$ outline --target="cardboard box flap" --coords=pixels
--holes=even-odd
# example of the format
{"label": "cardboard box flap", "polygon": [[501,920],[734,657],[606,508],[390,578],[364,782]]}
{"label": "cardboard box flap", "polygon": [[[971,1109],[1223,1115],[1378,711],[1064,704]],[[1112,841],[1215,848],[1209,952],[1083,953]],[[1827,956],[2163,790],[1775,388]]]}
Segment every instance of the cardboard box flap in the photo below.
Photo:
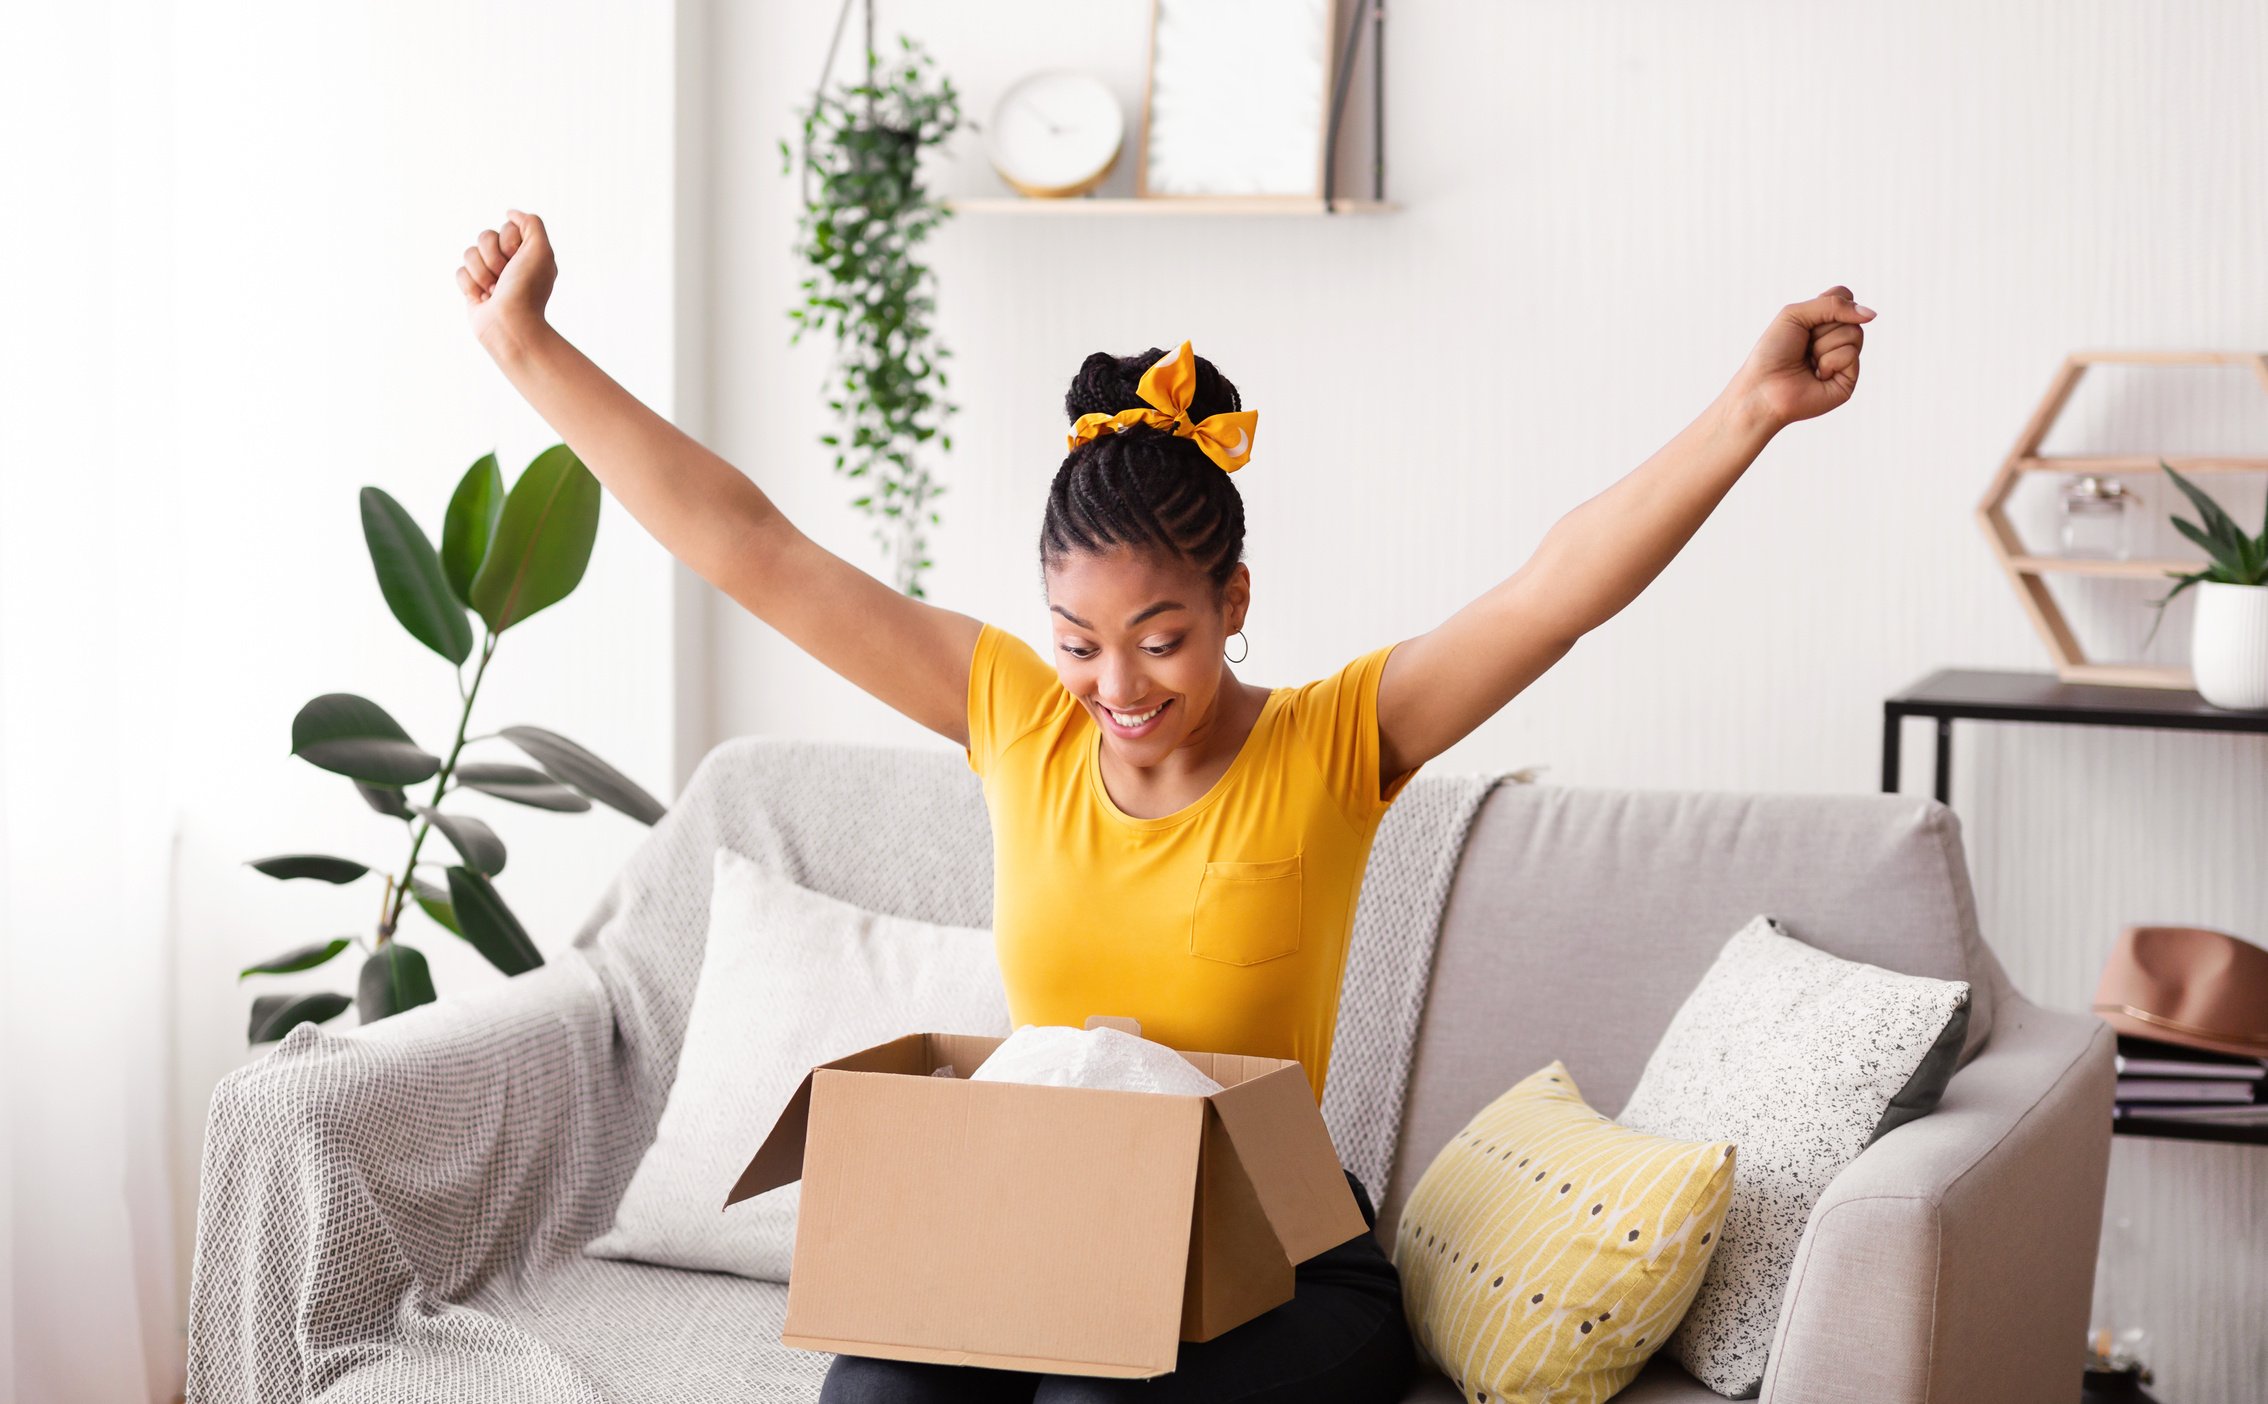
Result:
{"label": "cardboard box flap", "polygon": [[[731,1188],[722,1208],[801,1178],[813,1074],[808,1072],[788,1099],[762,1144]],[[867,1071],[928,1074],[929,1038],[918,1032],[859,1051],[814,1067]]]}
{"label": "cardboard box flap", "polygon": [[1291,1063],[1213,1094],[1206,1100],[1225,1131],[1287,1259],[1295,1265],[1369,1230],[1346,1178],[1302,1067]]}

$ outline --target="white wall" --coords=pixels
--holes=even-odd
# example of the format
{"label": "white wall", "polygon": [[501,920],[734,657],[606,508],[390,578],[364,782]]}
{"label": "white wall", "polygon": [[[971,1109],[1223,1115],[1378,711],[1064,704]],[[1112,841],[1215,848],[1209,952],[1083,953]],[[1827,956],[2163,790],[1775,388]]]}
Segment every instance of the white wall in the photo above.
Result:
{"label": "white wall", "polygon": [[[1880,699],[1940,665],[2045,669],[2049,663],[1973,520],[1976,502],[2067,351],[2092,347],[2258,348],[2268,341],[2268,109],[2258,90],[2268,11],[2252,3],[1467,4],[1395,7],[1387,47],[1391,216],[1343,219],[962,217],[937,236],[941,337],[955,351],[957,415],[930,598],[1045,642],[1033,538],[1062,441],[1061,393],[1084,354],[1192,341],[1236,380],[1262,424],[1245,491],[1255,592],[1246,678],[1287,684],[1431,625],[1521,564],[1551,522],[1653,453],[1725,383],[1776,308],[1842,281],[1877,310],[1854,402],[1781,436],[1653,588],[1433,768],[1549,767],[1548,784],[1851,792],[1877,787]],[[2193,921],[2268,939],[2268,884],[2260,880],[2268,753],[2262,738],[1964,726],[1954,778],[1989,939],[2033,998],[2083,1009],[2117,928],[2133,920]],[[824,54],[833,5],[708,6],[707,435],[813,536],[888,577],[822,448],[824,345],[788,346],[795,188],[775,156]],[[2103,1308],[2153,1329],[2161,1394],[2193,1404],[2257,1400],[2268,1372],[2268,1153],[2121,1138],[2114,1149]],[[1009,80],[1043,65],[1093,68],[1138,112],[1146,5],[885,4],[884,41],[902,28],[933,48],[979,119]],[[843,683],[728,602],[710,598],[709,664],[684,684],[710,690],[716,737],[759,731],[949,745]],[[2262,452],[2268,413],[2245,377],[2112,374],[2083,389],[2052,449]],[[2156,587],[2073,590],[2082,630],[2109,652],[2139,641]],[[998,193],[970,132],[937,187]],[[2183,658],[2190,597],[2182,597],[2148,657]],[[1927,787],[1926,733],[1909,736],[1908,789]],[[2226,490],[2257,521],[2256,479]]]}
{"label": "white wall", "polygon": [[[353,987],[353,955],[301,976],[234,980],[239,966],[312,940],[372,926],[379,884],[276,883],[243,864],[275,852],[334,851],[398,872],[408,841],[338,777],[289,756],[292,715],[315,694],[348,690],[378,700],[429,750],[447,747],[460,707],[448,664],[404,634],[379,596],[360,531],[358,489],[384,486],[435,536],[449,492],[470,461],[493,447],[509,481],[554,438],[468,336],[452,272],[471,237],[513,205],[542,212],[561,232],[557,320],[638,395],[672,413],[677,370],[676,29],[670,5],[459,3],[304,5],[263,1],[222,7],[52,6],[11,43],[10,170],[29,169],[32,225],[7,261],[28,299],[9,339],[5,535],[5,804],[10,1155],[10,1306],[0,1398],[170,1398],[178,1379],[203,1127],[212,1084],[247,1057],[243,1026],[255,992]],[[577,593],[503,636],[476,703],[473,732],[529,721],[580,739],[668,803],[676,792],[674,564],[611,499]],[[490,821],[512,853],[499,887],[545,951],[560,949],[646,828],[609,809],[553,815],[466,792],[449,805]],[[443,996],[502,978],[462,942],[413,913],[401,935],[427,953]],[[522,759],[494,740],[466,757]]]}

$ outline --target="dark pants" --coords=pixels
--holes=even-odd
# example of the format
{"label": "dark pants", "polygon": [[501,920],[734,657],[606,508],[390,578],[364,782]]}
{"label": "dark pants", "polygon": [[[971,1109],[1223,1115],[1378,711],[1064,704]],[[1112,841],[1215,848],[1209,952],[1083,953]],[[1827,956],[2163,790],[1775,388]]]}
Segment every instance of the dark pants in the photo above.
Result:
{"label": "dark pants", "polygon": [[[1295,1266],[1295,1295],[1290,1300],[1206,1342],[1180,1342],[1176,1369],[1160,1376],[1132,1379],[1056,1374],[837,1355],[825,1379],[820,1404],[1181,1404],[1399,1404],[1416,1380],[1415,1350],[1403,1314],[1399,1273],[1370,1231]],[[1375,1228],[1376,1214],[1369,1195],[1351,1171],[1344,1171],[1367,1224]]]}

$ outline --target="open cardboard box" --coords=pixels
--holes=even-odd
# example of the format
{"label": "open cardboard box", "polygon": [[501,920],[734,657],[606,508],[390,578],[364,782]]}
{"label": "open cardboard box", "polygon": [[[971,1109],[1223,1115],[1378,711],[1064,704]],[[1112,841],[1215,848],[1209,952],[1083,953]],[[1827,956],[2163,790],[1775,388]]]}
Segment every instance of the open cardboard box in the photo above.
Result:
{"label": "open cardboard box", "polygon": [[[916,1032],[812,1068],[724,1201],[729,1205],[800,1178],[803,1182],[781,1343],[802,1348],[877,1357],[1097,1376],[1148,1377],[1174,1369],[1180,1340],[1208,1340],[1293,1297],[1293,1265],[1367,1231],[1300,1063],[1291,1060],[1175,1049],[1223,1088],[1204,1097],[968,1080],[1003,1038]],[[1107,1024],[1138,1035],[1134,1020],[1094,1015],[1085,1027]]]}

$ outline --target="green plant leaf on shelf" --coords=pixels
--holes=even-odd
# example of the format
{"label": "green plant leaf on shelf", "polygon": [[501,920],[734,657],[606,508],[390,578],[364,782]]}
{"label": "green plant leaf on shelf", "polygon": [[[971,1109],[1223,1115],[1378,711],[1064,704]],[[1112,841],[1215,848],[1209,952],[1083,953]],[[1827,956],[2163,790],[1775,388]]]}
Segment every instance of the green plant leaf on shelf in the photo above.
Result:
{"label": "green plant leaf on shelf", "polygon": [[354,1003],[349,996],[333,993],[318,993],[305,995],[277,994],[259,996],[253,1001],[247,1029],[248,1044],[255,1045],[280,1039],[294,1027],[303,1022],[320,1022],[336,1016]]}
{"label": "green plant leaf on shelf", "polygon": [[466,865],[486,876],[496,876],[504,870],[507,856],[505,846],[489,825],[476,817],[445,813],[431,806],[413,804],[412,809],[446,837]]}
{"label": "green plant leaf on shelf", "polygon": [[426,958],[420,951],[396,941],[389,941],[365,960],[358,977],[356,1003],[360,1011],[360,1022],[366,1024],[437,999]]}
{"label": "green plant leaf on shelf", "polygon": [[472,606],[472,585],[493,539],[506,497],[496,455],[492,452],[476,460],[461,477],[445,513],[440,558],[444,577],[453,595],[468,608]]}
{"label": "green plant leaf on shelf", "polygon": [[326,942],[312,943],[243,968],[240,972],[239,979],[255,974],[291,973],[316,967],[328,961],[352,944],[352,937],[341,936]]}
{"label": "green plant leaf on shelf", "polygon": [[[2242,558],[2249,540],[2235,522],[2215,500],[2160,458],[2159,468],[2178,487],[2197,509],[2210,538],[2225,545],[2228,559]],[[2223,557],[2221,552],[2215,552],[2217,560]],[[2176,517],[2177,528],[2184,524]]]}
{"label": "green plant leaf on shelf", "polygon": [[248,865],[269,876],[284,879],[306,878],[341,884],[357,880],[371,870],[367,865],[348,859],[316,854],[287,854],[256,860],[247,860]]}
{"label": "green plant leaf on shelf", "polygon": [[531,807],[564,812],[580,812],[591,808],[591,800],[540,769],[499,762],[466,762],[457,767],[453,777],[463,786]]}
{"label": "green plant leaf on shelf", "polygon": [[525,724],[502,727],[499,733],[534,759],[545,772],[586,795],[650,826],[659,820],[667,810],[658,800],[614,767],[574,741],[543,728]]}
{"label": "green plant leaf on shelf", "polygon": [[382,814],[407,820],[414,818],[400,787],[387,785],[375,785],[362,780],[353,780],[353,785],[372,809]]}
{"label": "green plant leaf on shelf", "polygon": [[573,592],[587,568],[599,520],[602,493],[597,480],[566,445],[560,443],[539,453],[507,494],[492,541],[471,587],[472,603],[493,632],[498,635]]}
{"label": "green plant leaf on shelf", "polygon": [[471,653],[474,638],[462,605],[449,590],[437,553],[423,531],[392,496],[376,486],[365,486],[360,493],[362,528],[381,592],[395,617],[412,636],[453,663],[461,664]]}
{"label": "green plant leaf on shelf", "polygon": [[430,918],[450,932],[462,936],[463,930],[454,912],[453,905],[448,891],[421,878],[412,878],[412,898]]}
{"label": "green plant leaf on shelf", "polygon": [[515,975],[542,965],[543,959],[524,929],[486,878],[464,866],[454,865],[447,869],[452,905],[465,938],[494,966],[507,975]]}
{"label": "green plant leaf on shelf", "polygon": [[350,693],[326,693],[311,700],[295,715],[292,731],[292,753],[321,768],[374,784],[398,786],[422,781],[439,772],[440,760],[416,746],[393,718],[374,702]]}
{"label": "green plant leaf on shelf", "polygon": [[2169,519],[2176,531],[2205,550],[2215,567],[2228,571],[2240,570],[2241,558],[2230,554],[2229,549],[2223,541],[2208,534],[2186,519],[2175,517]]}

